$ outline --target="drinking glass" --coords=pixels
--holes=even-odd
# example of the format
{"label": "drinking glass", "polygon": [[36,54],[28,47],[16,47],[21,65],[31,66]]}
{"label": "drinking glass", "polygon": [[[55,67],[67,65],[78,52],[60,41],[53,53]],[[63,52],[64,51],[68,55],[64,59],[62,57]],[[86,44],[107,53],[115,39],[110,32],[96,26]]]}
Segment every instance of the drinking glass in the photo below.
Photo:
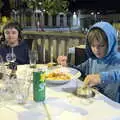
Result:
{"label": "drinking glass", "polygon": [[11,48],[11,52],[6,54],[6,61],[9,62],[15,62],[16,60],[16,55],[14,53],[13,48]]}
{"label": "drinking glass", "polygon": [[19,104],[25,104],[29,96],[29,91],[31,86],[32,78],[31,73],[32,75],[31,71],[24,69],[21,74],[23,74],[21,76],[17,77],[16,81],[17,79],[17,83],[15,87],[16,88],[15,92],[16,91],[15,95],[16,93],[16,102]]}
{"label": "drinking glass", "polygon": [[71,48],[69,48],[67,54],[67,63],[69,64],[73,64],[75,60],[74,61],[75,57],[75,48],[73,47]]}
{"label": "drinking glass", "polygon": [[18,104],[22,104],[26,103],[27,99],[29,96],[30,82],[23,82],[23,79],[18,79],[22,81],[20,83],[19,81],[16,91],[16,100]]}
{"label": "drinking glass", "polygon": [[16,60],[16,58],[15,54],[7,53],[6,58],[7,62],[15,62]]}
{"label": "drinking glass", "polygon": [[37,51],[33,50],[30,50],[29,53],[29,63],[31,68],[35,68],[36,67],[37,59],[38,61],[38,56]]}
{"label": "drinking glass", "polygon": [[7,105],[5,103],[5,102],[13,99],[14,97],[14,91],[15,91],[13,83],[14,81],[9,79],[9,76],[5,75],[4,78],[4,80],[1,80],[0,83],[0,100],[1,106]]}
{"label": "drinking glass", "polygon": [[53,63],[53,46],[51,46],[51,56],[50,54],[51,58],[50,59],[50,63]]}
{"label": "drinking glass", "polygon": [[1,82],[0,84],[0,107],[4,106],[4,100],[5,102],[4,98],[6,93],[6,90],[2,84]]}
{"label": "drinking glass", "polygon": [[5,70],[4,62],[2,56],[0,54],[0,78],[1,80],[4,76]]}

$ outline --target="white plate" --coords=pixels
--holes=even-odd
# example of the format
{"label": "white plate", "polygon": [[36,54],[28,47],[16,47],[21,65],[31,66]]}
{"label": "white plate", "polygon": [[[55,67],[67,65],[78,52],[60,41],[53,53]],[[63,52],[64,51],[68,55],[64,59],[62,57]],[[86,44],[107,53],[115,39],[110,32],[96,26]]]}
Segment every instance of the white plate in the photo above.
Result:
{"label": "white plate", "polygon": [[68,67],[61,67],[59,68],[55,68],[57,69],[53,68],[55,69],[48,71],[50,72],[54,72],[58,71],[71,74],[72,76],[72,78],[68,80],[46,80],[46,83],[51,84],[58,84],[58,85],[60,84],[64,84],[71,81],[71,80],[79,78],[81,76],[81,72],[76,69]]}

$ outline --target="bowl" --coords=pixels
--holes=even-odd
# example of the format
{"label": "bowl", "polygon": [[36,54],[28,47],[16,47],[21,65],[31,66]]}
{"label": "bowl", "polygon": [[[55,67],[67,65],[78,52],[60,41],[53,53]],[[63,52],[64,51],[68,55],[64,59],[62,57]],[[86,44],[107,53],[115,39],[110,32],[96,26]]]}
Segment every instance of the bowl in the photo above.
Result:
{"label": "bowl", "polygon": [[76,93],[77,96],[80,97],[86,98],[90,98],[95,96],[95,92],[94,92],[93,88],[87,87],[79,87],[81,88],[77,88]]}
{"label": "bowl", "polygon": [[[57,68],[56,66],[56,69],[54,69],[50,70],[47,74],[51,74],[49,78],[48,76],[46,79],[46,83],[49,84],[57,84],[58,85],[67,83],[74,79],[76,79],[80,77],[81,75],[80,71],[77,70],[73,68],[67,67],[63,67]],[[58,77],[57,75],[58,73]]]}

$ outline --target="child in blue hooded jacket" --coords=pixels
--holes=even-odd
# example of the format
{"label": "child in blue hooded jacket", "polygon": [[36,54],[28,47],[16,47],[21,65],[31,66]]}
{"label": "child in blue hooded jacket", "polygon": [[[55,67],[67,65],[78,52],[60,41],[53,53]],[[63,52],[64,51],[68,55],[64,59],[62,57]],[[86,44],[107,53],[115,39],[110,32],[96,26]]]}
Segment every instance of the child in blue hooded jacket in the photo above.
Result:
{"label": "child in blue hooded jacket", "polygon": [[[117,33],[113,26],[107,22],[99,22],[95,24],[89,29],[87,36],[86,45],[86,52],[88,55],[89,59],[83,63],[77,66],[72,65],[72,67],[73,67],[81,71],[82,75],[85,76],[85,84],[89,84],[98,85],[96,86],[100,92],[115,101],[120,102],[120,82],[116,82],[119,81],[120,71],[120,55],[118,51],[117,50]],[[64,56],[59,56],[57,60],[59,64],[66,65],[67,65],[66,60],[67,62],[67,58]],[[116,77],[116,81],[115,79]],[[116,74],[117,73],[119,74]]]}

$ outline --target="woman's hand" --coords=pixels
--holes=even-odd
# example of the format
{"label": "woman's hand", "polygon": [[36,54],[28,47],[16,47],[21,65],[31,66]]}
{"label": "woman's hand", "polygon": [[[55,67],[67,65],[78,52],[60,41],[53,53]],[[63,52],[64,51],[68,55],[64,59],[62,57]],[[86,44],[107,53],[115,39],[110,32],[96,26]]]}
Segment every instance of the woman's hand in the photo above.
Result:
{"label": "woman's hand", "polygon": [[67,56],[58,56],[57,60],[58,64],[62,65],[63,66],[67,66]]}
{"label": "woman's hand", "polygon": [[88,74],[84,80],[84,86],[93,86],[101,83],[100,75],[98,74],[90,74],[89,76]]}

